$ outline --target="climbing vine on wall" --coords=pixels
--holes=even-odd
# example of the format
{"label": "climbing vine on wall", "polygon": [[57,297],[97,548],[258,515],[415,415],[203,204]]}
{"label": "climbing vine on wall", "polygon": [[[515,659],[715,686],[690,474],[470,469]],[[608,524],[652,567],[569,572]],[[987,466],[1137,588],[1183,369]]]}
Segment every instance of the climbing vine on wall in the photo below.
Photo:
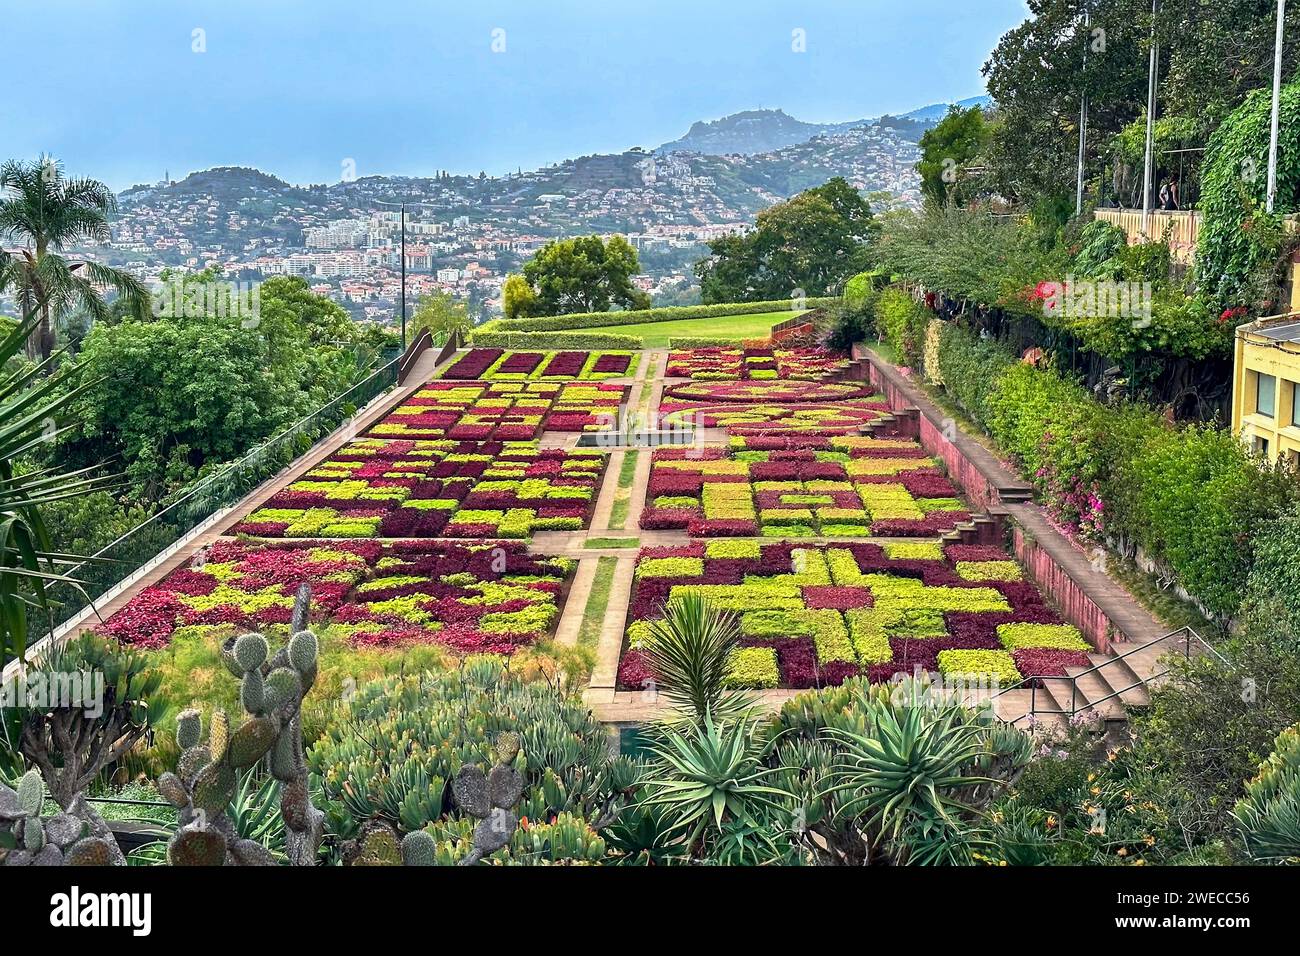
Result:
{"label": "climbing vine on wall", "polygon": [[1197,277],[1203,295],[1218,308],[1228,309],[1240,306],[1267,308],[1274,293],[1272,282],[1284,242],[1281,217],[1300,208],[1300,81],[1283,87],[1280,106],[1277,197],[1273,216],[1265,212],[1270,131],[1271,89],[1254,90],[1210,138],[1202,170],[1201,208],[1203,220],[1197,253]]}

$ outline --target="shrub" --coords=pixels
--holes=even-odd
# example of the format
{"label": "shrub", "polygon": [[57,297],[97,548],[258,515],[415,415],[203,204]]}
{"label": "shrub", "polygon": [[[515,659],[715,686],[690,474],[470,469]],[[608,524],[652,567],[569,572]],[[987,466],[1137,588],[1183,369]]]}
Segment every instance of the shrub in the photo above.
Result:
{"label": "shrub", "polygon": [[903,364],[916,368],[920,366],[927,327],[932,314],[912,298],[910,294],[898,288],[890,288],[879,294],[874,307],[878,333],[893,349]]}
{"label": "shrub", "polygon": [[768,689],[777,687],[780,681],[780,674],[775,650],[767,647],[741,647],[733,650],[728,659],[726,675],[724,679],[724,686],[735,689]]}
{"label": "shrub", "polygon": [[1295,507],[1300,494],[1293,477],[1280,467],[1264,467],[1229,431],[1209,425],[1171,428],[1156,414],[1139,406],[1106,407],[1096,403],[1084,389],[1051,369],[1038,369],[1017,361],[1005,350],[949,323],[940,333],[940,362],[946,391],[1037,486],[1054,518],[1084,538],[1109,539],[1125,552],[1138,548],[1164,568],[1212,614],[1225,619],[1240,609],[1253,557],[1252,538],[1279,515]]}
{"label": "shrub", "polygon": [[1254,562],[1247,580],[1246,604],[1257,607],[1274,603],[1278,612],[1288,620],[1292,630],[1300,634],[1300,507],[1294,507],[1275,520],[1262,522],[1259,531],[1252,542],[1254,549]]}

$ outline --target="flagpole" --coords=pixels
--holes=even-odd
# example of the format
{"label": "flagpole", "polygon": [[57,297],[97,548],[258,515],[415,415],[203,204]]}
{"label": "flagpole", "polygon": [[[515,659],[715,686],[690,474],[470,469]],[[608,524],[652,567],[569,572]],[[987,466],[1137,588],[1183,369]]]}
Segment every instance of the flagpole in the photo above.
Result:
{"label": "flagpole", "polygon": [[1275,54],[1271,111],[1266,210],[1270,214],[1274,212],[1277,189],[1277,172],[1281,81],[1283,52],[1283,33],[1285,17],[1285,0],[1278,0],[1275,45]]}
{"label": "flagpole", "polygon": [[1153,146],[1155,101],[1156,97],[1158,61],[1156,38],[1156,19],[1158,0],[1152,0],[1152,18],[1150,40],[1146,134],[1144,156],[1144,171],[1142,233],[1149,236],[1149,223],[1151,208]]}

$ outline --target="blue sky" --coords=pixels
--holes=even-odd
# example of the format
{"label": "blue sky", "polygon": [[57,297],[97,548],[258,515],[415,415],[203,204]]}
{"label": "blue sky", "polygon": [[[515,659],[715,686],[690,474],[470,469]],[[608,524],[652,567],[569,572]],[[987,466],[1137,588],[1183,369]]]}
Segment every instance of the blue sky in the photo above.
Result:
{"label": "blue sky", "polygon": [[[185,0],[45,0],[6,4],[4,72],[9,90],[0,107],[0,157],[30,157],[51,151],[72,173],[94,175],[117,188],[218,165],[252,165],[299,183],[339,181],[345,160],[355,160],[357,175],[504,172],[543,165],[577,155],[658,144],[679,137],[692,122],[763,105],[809,121],[842,121],[982,94],[980,68],[999,36],[1026,16],[1024,0],[644,0],[632,3],[567,0]],[[795,29],[805,31],[806,53],[791,51]],[[496,30],[504,31],[504,52],[492,51]]]}

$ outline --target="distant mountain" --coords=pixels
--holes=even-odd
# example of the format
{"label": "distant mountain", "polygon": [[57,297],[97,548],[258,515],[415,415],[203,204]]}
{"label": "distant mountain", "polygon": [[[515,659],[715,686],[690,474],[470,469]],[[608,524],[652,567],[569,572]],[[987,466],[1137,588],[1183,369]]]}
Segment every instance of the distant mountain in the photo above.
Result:
{"label": "distant mountain", "polygon": [[746,155],[769,152],[810,140],[815,136],[847,128],[850,124],[819,124],[803,122],[790,116],[781,109],[769,110],[741,111],[714,121],[696,121],[682,138],[658,147],[658,152],[687,151],[715,155],[739,154]]}
{"label": "distant mountain", "polygon": [[900,118],[919,121],[936,125],[947,113],[951,105],[955,105],[960,108],[965,109],[978,105],[985,108],[992,102],[990,96],[982,95],[957,101],[955,104],[941,103],[931,104],[902,114]]}
{"label": "distant mountain", "polygon": [[[766,109],[742,111],[716,120],[695,122],[683,137],[658,147],[657,153],[680,151],[695,152],[707,155],[753,155],[772,152],[807,142],[819,136],[836,136],[864,126],[878,125],[892,128],[905,138],[914,141],[928,128],[941,120],[948,110],[948,104],[931,104],[904,114],[826,124],[811,123],[798,120],[780,109]],[[990,102],[989,96],[978,96],[959,101],[956,105],[965,108]]]}

